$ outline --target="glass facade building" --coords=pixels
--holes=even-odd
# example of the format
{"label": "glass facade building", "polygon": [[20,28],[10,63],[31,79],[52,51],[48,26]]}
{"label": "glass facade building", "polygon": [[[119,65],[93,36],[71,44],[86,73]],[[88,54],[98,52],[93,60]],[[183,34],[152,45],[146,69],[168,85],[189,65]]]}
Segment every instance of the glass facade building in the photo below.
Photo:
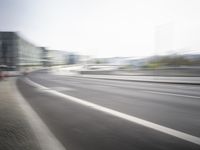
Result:
{"label": "glass facade building", "polygon": [[16,33],[14,32],[0,32],[0,65],[6,66],[9,68],[14,68],[18,70],[24,68],[29,67],[33,67],[42,66],[43,61],[42,58],[42,49],[39,47],[37,47],[32,44],[21,37]]}
{"label": "glass facade building", "polygon": [[53,50],[48,50],[44,47],[38,47],[29,42],[20,36],[19,35],[18,33],[14,32],[0,32],[0,66],[5,66],[11,70],[23,70],[27,68],[31,68],[32,69],[40,67],[60,66],[68,64],[72,64],[76,63],[78,58],[77,55],[73,55],[73,53],[69,53],[65,51]]}

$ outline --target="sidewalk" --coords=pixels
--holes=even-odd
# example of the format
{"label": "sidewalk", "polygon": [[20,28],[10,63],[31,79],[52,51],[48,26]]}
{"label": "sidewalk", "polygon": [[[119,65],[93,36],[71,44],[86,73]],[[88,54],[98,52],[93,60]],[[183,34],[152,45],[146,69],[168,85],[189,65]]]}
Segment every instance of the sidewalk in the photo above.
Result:
{"label": "sidewalk", "polygon": [[0,149],[5,150],[38,150],[40,149],[30,126],[27,121],[25,116],[24,113],[16,100],[15,94],[14,96],[12,92],[14,90],[15,90],[13,86],[16,79],[12,78],[7,78],[1,81],[0,82]]}

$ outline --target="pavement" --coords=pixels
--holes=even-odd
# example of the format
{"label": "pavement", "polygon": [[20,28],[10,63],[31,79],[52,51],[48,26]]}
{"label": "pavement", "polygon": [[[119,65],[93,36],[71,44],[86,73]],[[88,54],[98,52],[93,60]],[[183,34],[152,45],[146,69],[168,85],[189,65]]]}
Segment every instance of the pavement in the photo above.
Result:
{"label": "pavement", "polygon": [[0,81],[0,150],[39,150],[40,148],[33,132],[27,120],[23,110],[21,108],[20,104],[18,103],[16,95],[14,94],[16,90],[14,86],[15,84],[15,78],[5,78],[4,80]]}
{"label": "pavement", "polygon": [[118,80],[108,80],[97,78],[85,78],[74,76],[58,75],[39,72],[29,74],[26,78],[23,77],[17,80],[17,85],[22,95],[42,120],[48,127],[51,132],[64,148],[72,150],[122,150],[147,150],[145,149],[162,150],[193,149],[200,150],[200,89],[198,85],[180,84],[172,84],[148,82],[141,82]]}

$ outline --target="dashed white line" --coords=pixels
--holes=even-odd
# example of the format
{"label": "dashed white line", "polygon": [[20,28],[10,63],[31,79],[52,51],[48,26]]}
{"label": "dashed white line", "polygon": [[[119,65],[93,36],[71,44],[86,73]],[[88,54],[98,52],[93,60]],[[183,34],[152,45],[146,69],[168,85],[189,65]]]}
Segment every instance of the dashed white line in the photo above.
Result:
{"label": "dashed white line", "polygon": [[[200,137],[197,137],[180,131],[163,126],[155,123],[138,118],[134,116],[129,115],[115,110],[89,102],[85,100],[81,99],[65,94],[59,92],[48,88],[48,89],[50,90],[44,90],[44,92],[47,92],[54,95],[64,98],[65,100],[72,101],[77,103],[91,108],[97,110],[114,116],[119,118],[124,119],[129,121],[155,130],[181,139],[186,141],[194,143],[200,145]],[[41,85],[30,80],[31,79],[26,79],[26,82],[31,85],[37,88],[44,89],[46,89],[47,87]]]}

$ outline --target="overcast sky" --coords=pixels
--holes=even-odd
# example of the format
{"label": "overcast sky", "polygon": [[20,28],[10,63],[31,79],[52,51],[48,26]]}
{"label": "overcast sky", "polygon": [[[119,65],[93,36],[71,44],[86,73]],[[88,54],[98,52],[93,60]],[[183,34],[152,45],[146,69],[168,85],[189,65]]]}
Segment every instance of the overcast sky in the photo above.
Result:
{"label": "overcast sky", "polygon": [[170,52],[190,50],[195,51],[200,49],[200,0],[0,0],[0,30],[16,31],[20,31],[21,35],[33,43],[39,46],[45,46],[51,49],[58,49],[77,52],[83,54],[87,54],[99,57],[122,56],[147,56],[157,54],[165,54]]}

